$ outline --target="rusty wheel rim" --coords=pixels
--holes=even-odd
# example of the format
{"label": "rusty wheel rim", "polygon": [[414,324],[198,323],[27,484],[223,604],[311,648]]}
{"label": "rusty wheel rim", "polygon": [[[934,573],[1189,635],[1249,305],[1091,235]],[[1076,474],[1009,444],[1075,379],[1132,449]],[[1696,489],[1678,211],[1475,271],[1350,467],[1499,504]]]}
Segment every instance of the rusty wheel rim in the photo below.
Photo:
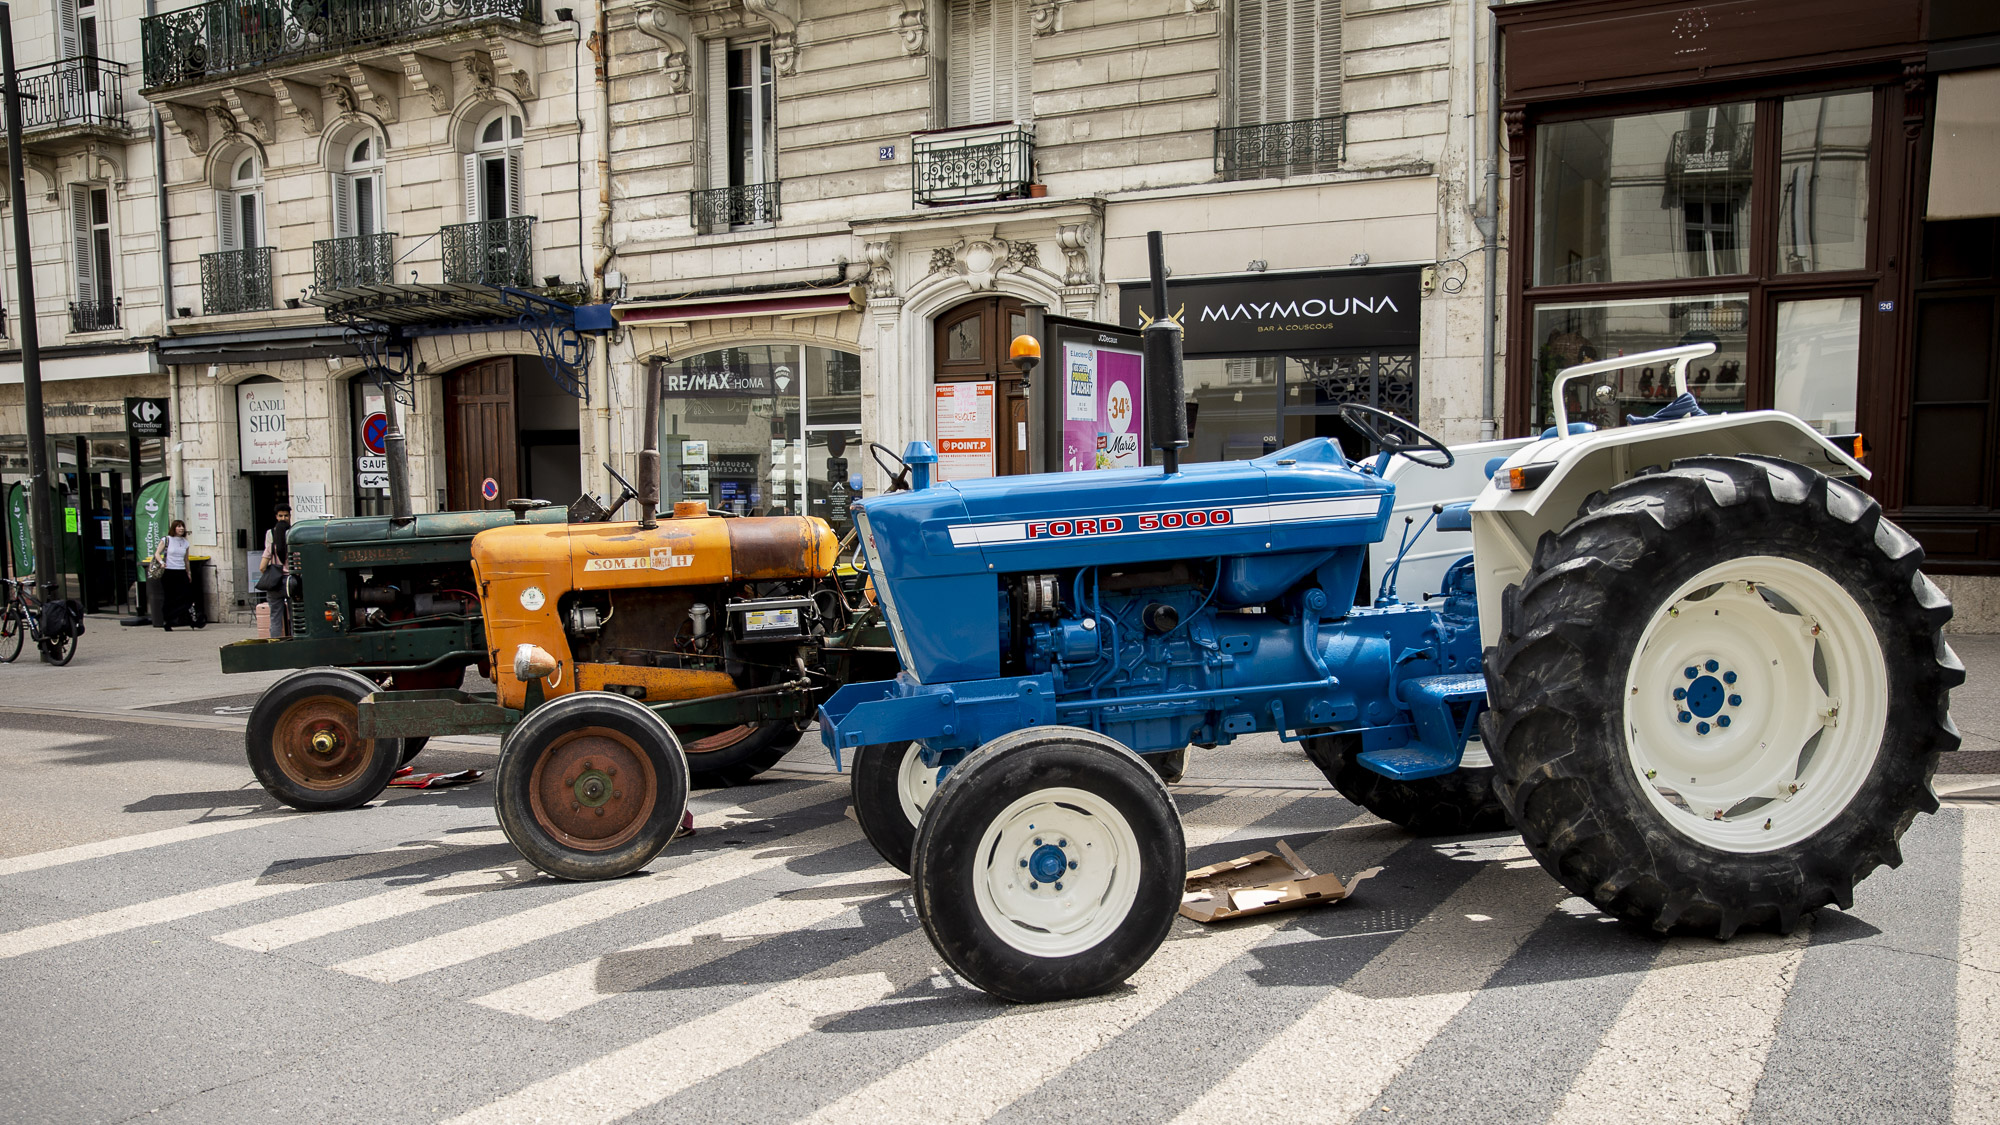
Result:
{"label": "rusty wheel rim", "polygon": [[563,735],[542,751],[533,769],[529,789],[531,810],[538,825],[556,841],[571,849],[594,852],[616,849],[637,836],[649,821],[656,803],[657,779],[650,757],[628,735],[602,727],[588,727]]}
{"label": "rusty wheel rim", "polygon": [[279,718],[273,739],[276,762],[288,779],[304,788],[322,791],[337,790],[351,783],[366,770],[375,752],[373,741],[357,737],[357,708],[352,701],[330,696],[316,696],[291,704]]}
{"label": "rusty wheel rim", "polygon": [[726,749],[739,743],[761,729],[755,724],[745,724],[730,728],[684,744],[684,751],[689,754],[707,753]]}

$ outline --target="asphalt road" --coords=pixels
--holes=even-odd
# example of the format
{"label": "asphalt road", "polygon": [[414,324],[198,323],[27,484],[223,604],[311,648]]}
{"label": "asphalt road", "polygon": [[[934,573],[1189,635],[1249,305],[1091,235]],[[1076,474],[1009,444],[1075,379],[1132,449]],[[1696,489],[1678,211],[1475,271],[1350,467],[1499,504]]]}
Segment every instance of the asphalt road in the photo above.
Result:
{"label": "asphalt road", "polygon": [[[795,770],[747,787],[696,795],[698,831],[637,877],[606,884],[559,884],[528,871],[495,827],[488,788],[402,793],[348,814],[304,815],[272,807],[247,775],[238,734],[213,715],[132,714],[116,719],[0,712],[0,1120],[9,1121],[913,1121],[1960,1121],[2000,1121],[2000,805],[2000,776],[1944,775],[1945,809],[1910,828],[1903,867],[1864,881],[1851,912],[1822,911],[1796,935],[1656,941],[1603,918],[1556,885],[1510,837],[1417,841],[1314,786],[1278,746],[1247,758],[1264,784],[1178,788],[1196,865],[1289,840],[1316,868],[1344,875],[1381,865],[1350,902],[1205,929],[1187,921],[1129,986],[1096,1000],[1028,1008],[1002,1006],[942,972],[908,905],[908,881],[878,862],[845,813],[845,779]],[[435,769],[490,766],[490,749],[444,745],[419,760]],[[787,765],[823,770],[810,747]]]}

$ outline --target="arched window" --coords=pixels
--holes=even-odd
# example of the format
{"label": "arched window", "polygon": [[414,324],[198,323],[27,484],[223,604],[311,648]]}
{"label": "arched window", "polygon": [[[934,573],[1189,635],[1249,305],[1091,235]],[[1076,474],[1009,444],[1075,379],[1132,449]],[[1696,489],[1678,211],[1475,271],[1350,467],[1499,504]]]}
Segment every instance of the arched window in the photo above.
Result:
{"label": "arched window", "polygon": [[229,175],[228,186],[217,192],[217,209],[220,250],[231,251],[264,246],[265,220],[261,162],[254,153],[237,156]]}
{"label": "arched window", "polygon": [[522,149],[523,123],[519,114],[504,108],[485,119],[476,132],[473,151],[464,157],[464,200],[467,221],[490,221],[522,215],[524,211],[522,180]]}
{"label": "arched window", "polygon": [[370,132],[348,137],[337,150],[339,159],[332,176],[334,207],[334,237],[339,238],[365,237],[381,233],[385,211],[383,182],[384,156],[380,139]]}

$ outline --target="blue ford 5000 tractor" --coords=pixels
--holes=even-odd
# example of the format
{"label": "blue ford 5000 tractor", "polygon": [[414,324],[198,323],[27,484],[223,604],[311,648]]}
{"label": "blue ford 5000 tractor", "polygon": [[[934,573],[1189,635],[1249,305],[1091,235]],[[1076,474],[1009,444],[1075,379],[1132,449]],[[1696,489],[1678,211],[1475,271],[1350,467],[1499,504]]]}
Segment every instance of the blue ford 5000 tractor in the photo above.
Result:
{"label": "blue ford 5000 tractor", "polygon": [[1686,391],[1686,364],[1711,343],[1571,367],[1556,386],[1627,365],[1673,363],[1683,399],[1646,423],[1596,431],[1563,417],[1541,440],[1516,444],[1472,502],[1443,509],[1440,525],[1471,532],[1473,548],[1416,601],[1354,596],[1371,546],[1386,538],[1395,504],[1392,458],[1449,468],[1455,451],[1403,420],[1363,406],[1345,412],[1380,452],[1359,463],[1322,437],[1250,461],[1178,466],[1178,327],[1163,321],[1148,328],[1148,367],[1162,411],[1148,422],[1165,467],[932,484],[921,442],[912,445],[917,488],[867,499],[856,516],[869,567],[905,670],[893,680],[846,686],[821,708],[822,738],[852,769],[857,819],[883,856],[912,873],[921,921],[942,957],[967,980],[1006,1000],[1037,1001],[1088,995],[1125,980],[1161,945],[1179,906],[1187,860],[1178,815],[1156,764],[1180,751],[1266,731],[1302,743],[1343,792],[1383,817],[1422,831],[1515,828],[1550,875],[1606,912],[1648,929],[1729,936],[1743,926],[1789,930],[1808,910],[1850,902],[1854,884],[1878,866],[1899,864],[1898,839],[1917,814],[1938,808],[1929,784],[1940,752],[1957,748],[1947,697],[1964,673],[1940,635],[1951,606],[1921,573],[1922,549],[1851,482],[1867,472],[1845,449],[1781,411],[1705,416]]}

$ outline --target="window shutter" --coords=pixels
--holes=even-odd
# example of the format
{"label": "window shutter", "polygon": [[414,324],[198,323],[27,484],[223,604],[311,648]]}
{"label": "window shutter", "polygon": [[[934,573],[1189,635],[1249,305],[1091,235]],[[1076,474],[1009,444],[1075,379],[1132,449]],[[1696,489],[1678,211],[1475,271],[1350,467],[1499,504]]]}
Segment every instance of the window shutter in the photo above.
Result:
{"label": "window shutter", "polygon": [[333,201],[333,234],[335,238],[349,238],[356,234],[352,204],[353,178],[347,174],[335,173],[331,176]]}
{"label": "window shutter", "polygon": [[216,207],[218,223],[219,248],[223,251],[233,251],[241,248],[237,226],[236,211],[237,204],[236,193],[228,191],[217,191],[216,196]]}
{"label": "window shutter", "polygon": [[1235,121],[1241,126],[1260,122],[1264,113],[1265,63],[1264,47],[1265,33],[1265,0],[1234,0]]}
{"label": "window shutter", "polygon": [[730,183],[729,166],[728,45],[725,39],[706,40],[707,102],[706,108],[707,184],[710,188],[728,187]]}
{"label": "window shutter", "polygon": [[89,188],[84,185],[72,185],[70,191],[76,298],[79,303],[89,304],[96,302],[97,290],[95,275]]}
{"label": "window shutter", "polygon": [[75,0],[58,0],[60,48],[62,60],[81,57],[81,44]]}
{"label": "window shutter", "polygon": [[946,77],[948,93],[948,125],[957,126],[975,123],[973,90],[977,77],[974,19],[976,0],[951,0],[948,15]]}
{"label": "window shutter", "polygon": [[1237,0],[1234,7],[1235,119],[1239,125],[1263,124],[1330,116],[1340,113],[1342,0]]}
{"label": "window shutter", "polygon": [[463,186],[464,222],[476,222],[482,219],[479,193],[478,156],[473,154],[463,156]]}
{"label": "window shutter", "polygon": [[266,225],[266,216],[263,190],[259,189],[245,193],[248,203],[243,224],[244,229],[240,232],[245,248],[261,247],[268,244]]}
{"label": "window shutter", "polygon": [[524,150],[517,147],[507,149],[505,164],[507,188],[507,213],[509,217],[525,215],[523,172]]}
{"label": "window shutter", "polygon": [[1003,71],[995,76],[999,89],[996,96],[994,119],[1028,120],[1032,118],[1032,85],[1033,39],[1028,9],[1023,0],[991,0],[997,10],[995,14],[998,63]]}
{"label": "window shutter", "polygon": [[1314,22],[1320,39],[1317,75],[1313,87],[1316,94],[1316,104],[1311,107],[1311,116],[1320,117],[1340,114],[1342,102],[1343,48],[1342,0],[1311,0],[1317,10]]}

